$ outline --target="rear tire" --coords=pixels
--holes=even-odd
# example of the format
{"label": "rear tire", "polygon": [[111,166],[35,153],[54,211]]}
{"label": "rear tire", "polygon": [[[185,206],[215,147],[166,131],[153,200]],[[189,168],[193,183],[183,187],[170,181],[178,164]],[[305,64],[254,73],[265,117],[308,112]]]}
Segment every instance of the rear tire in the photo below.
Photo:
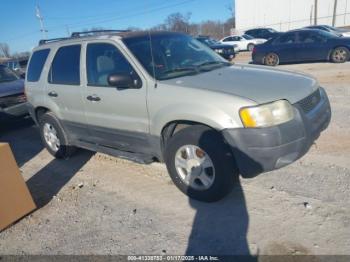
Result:
{"label": "rear tire", "polygon": [[235,182],[238,178],[238,172],[235,166],[234,159],[231,151],[227,144],[225,144],[223,137],[216,131],[208,127],[196,125],[178,131],[174,136],[170,138],[165,150],[165,160],[168,171],[173,182],[183,193],[196,200],[207,202],[212,202],[220,200],[230,193]]}
{"label": "rear tire", "polygon": [[268,66],[275,66],[279,65],[280,60],[278,55],[274,53],[269,53],[264,57],[263,62],[264,64]]}
{"label": "rear tire", "polygon": [[348,61],[349,61],[350,57],[350,50],[345,47],[338,47],[332,51],[330,58],[333,63],[344,63]]}
{"label": "rear tire", "polygon": [[76,148],[69,145],[68,140],[60,123],[53,113],[48,112],[40,116],[39,121],[39,125],[41,138],[43,143],[50,154],[56,158],[62,159],[70,157],[74,152]]}

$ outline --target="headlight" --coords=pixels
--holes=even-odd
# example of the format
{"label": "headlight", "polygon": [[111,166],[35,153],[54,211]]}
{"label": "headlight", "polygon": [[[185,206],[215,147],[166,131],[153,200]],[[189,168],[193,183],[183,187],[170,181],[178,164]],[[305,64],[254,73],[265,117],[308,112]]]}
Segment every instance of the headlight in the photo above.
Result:
{"label": "headlight", "polygon": [[220,54],[223,53],[223,49],[216,49],[215,51]]}
{"label": "headlight", "polygon": [[241,108],[240,112],[240,116],[244,126],[247,128],[266,127],[272,126],[284,123],[289,121],[294,118],[294,111],[292,105],[286,100],[280,100],[275,102],[267,104],[257,106]]}

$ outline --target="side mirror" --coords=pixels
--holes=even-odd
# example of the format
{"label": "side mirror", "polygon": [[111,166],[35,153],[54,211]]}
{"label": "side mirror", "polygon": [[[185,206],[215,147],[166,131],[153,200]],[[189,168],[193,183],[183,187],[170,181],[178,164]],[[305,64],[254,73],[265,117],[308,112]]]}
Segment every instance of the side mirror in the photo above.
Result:
{"label": "side mirror", "polygon": [[108,84],[119,89],[137,89],[141,87],[142,85],[141,80],[137,77],[132,77],[132,75],[125,73],[116,73],[108,76]]}

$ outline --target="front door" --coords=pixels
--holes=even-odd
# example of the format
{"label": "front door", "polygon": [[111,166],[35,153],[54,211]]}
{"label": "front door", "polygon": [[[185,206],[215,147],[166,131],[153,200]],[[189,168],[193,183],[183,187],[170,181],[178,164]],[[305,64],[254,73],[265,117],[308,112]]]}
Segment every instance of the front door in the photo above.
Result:
{"label": "front door", "polygon": [[319,34],[319,32],[315,30],[315,32],[307,31],[303,32],[299,32],[298,43],[298,48],[296,51],[296,56],[302,61],[315,61],[320,60],[327,59],[328,55],[328,51],[329,49],[326,43],[327,39],[323,36]]}
{"label": "front door", "polygon": [[[113,42],[91,42],[84,47],[86,70],[85,85],[84,92],[85,110],[87,121],[92,135],[90,141],[101,145],[134,152],[138,152],[147,151],[148,145],[149,124],[146,100],[146,82],[138,72],[134,68],[118,48]],[[108,80],[109,75],[118,73],[129,74],[137,81],[141,81],[138,89],[128,88],[120,89],[109,85]]]}

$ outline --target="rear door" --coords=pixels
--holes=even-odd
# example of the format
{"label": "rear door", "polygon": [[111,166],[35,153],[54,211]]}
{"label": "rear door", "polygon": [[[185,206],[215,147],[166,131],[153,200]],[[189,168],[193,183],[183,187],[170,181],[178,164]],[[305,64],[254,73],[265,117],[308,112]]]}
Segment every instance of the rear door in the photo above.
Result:
{"label": "rear door", "polygon": [[55,114],[59,118],[71,139],[78,140],[89,136],[88,130],[86,127],[86,121],[82,96],[81,73],[80,57],[81,57],[81,44],[75,44],[73,45],[67,45],[58,48],[52,60],[51,66],[48,73],[48,83],[46,86],[46,99],[49,107]]}
{"label": "rear door", "polygon": [[[87,43],[84,48],[86,69],[86,74],[84,86],[84,100],[87,119],[92,135],[90,139],[95,143],[105,146],[136,152],[146,152],[149,148],[148,140],[149,128],[148,114],[146,100],[146,90],[147,92],[146,80],[136,68],[117,46],[115,42],[102,42],[98,41]],[[125,73],[131,75],[137,81],[141,81],[139,89],[119,89],[108,84],[108,76],[117,73]]]}

